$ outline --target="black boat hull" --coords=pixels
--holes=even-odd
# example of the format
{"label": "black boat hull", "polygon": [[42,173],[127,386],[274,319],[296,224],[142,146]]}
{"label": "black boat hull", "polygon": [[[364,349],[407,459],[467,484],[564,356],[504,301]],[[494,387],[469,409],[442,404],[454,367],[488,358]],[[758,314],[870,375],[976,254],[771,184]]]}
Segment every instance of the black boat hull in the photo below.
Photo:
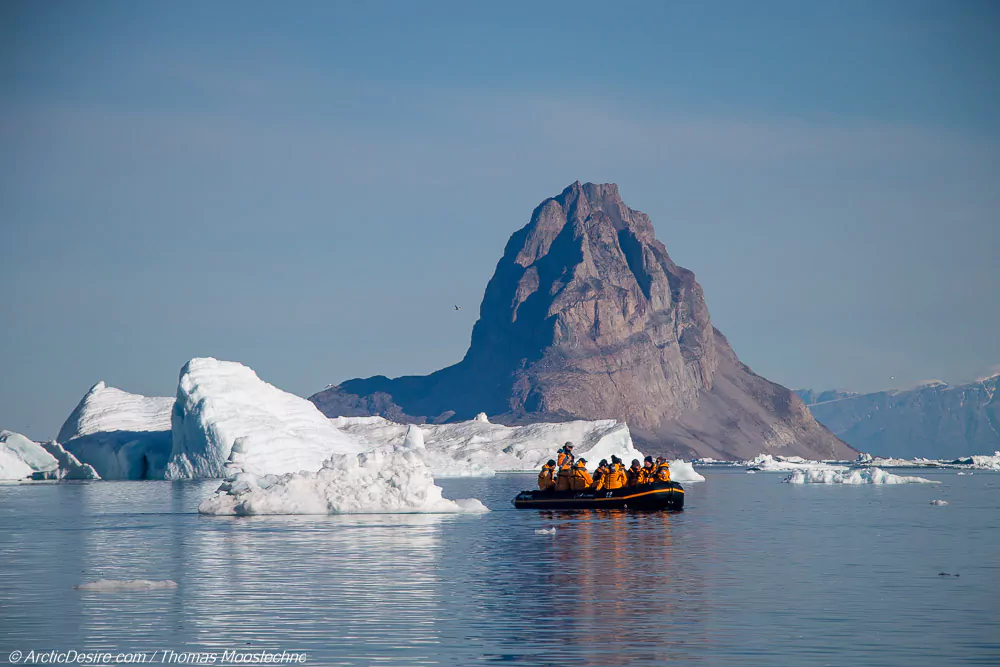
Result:
{"label": "black boat hull", "polygon": [[604,491],[522,491],[512,502],[517,509],[617,509],[640,510],[682,510],[684,505],[684,489],[678,482],[664,482]]}

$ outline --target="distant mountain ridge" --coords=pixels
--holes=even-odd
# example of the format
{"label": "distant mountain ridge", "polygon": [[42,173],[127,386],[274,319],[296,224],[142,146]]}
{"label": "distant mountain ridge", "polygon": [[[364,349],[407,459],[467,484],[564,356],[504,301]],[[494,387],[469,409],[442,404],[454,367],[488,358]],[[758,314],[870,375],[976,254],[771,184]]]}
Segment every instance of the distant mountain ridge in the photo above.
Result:
{"label": "distant mountain ridge", "polygon": [[929,382],[910,390],[893,390],[861,394],[839,391],[815,392],[811,390],[797,390],[817,420],[854,448],[879,456],[905,458],[954,458],[976,454],[990,454],[1000,449],[1000,397],[998,393],[1000,374],[962,385],[949,385],[940,381]]}
{"label": "distant mountain ridge", "polygon": [[701,288],[692,272],[675,264],[655,234],[649,217],[624,205],[615,184],[574,183],[536,208],[528,224],[512,235],[486,289],[466,356],[459,363],[431,374],[390,379],[383,376],[350,380],[310,397],[328,417],[378,415],[397,421],[439,423],[470,418],[484,410],[493,422],[509,424],[544,421],[626,419],[633,436],[648,451],[679,456],[707,456],[719,459],[747,459],[764,451],[813,458],[853,458],[856,453],[815,421],[796,394],[757,375],[739,360],[724,336],[712,326]]}

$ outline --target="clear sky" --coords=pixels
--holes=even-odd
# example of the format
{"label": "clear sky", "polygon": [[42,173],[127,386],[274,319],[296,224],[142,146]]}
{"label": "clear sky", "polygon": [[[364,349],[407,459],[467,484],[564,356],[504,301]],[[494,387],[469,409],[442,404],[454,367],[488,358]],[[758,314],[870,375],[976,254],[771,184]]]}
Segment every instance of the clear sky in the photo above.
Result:
{"label": "clear sky", "polygon": [[463,357],[483,291],[510,234],[527,222],[534,206],[575,180],[618,183],[626,204],[647,212],[675,261],[697,273],[714,321],[753,370],[790,387],[877,389],[929,380],[970,381],[1000,362],[1000,5],[994,2],[343,2],[6,2],[0,13],[0,428],[51,438],[87,388],[98,380],[141,394],[173,395],[179,368],[189,357],[209,355],[244,362],[277,386],[304,395],[353,376],[427,373]]}

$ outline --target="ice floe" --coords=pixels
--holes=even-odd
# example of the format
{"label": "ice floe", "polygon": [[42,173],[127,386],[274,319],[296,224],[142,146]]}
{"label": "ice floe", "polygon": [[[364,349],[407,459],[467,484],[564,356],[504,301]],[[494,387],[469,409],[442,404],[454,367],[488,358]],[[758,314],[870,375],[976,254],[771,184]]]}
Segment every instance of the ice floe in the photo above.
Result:
{"label": "ice floe", "polygon": [[743,463],[749,470],[764,471],[785,471],[808,470],[818,470],[827,471],[844,469],[846,465],[836,465],[821,461],[810,460],[795,456],[787,457],[763,453]]}
{"label": "ice floe", "polygon": [[172,453],[165,472],[168,479],[222,477],[234,443],[238,438],[242,441],[245,471],[255,475],[281,474],[302,471],[318,471],[334,454],[357,454],[365,448],[357,439],[339,430],[309,401],[281,390],[261,380],[252,369],[241,364],[208,358],[194,358],[181,369],[176,402],[172,415]]}
{"label": "ice floe", "polygon": [[935,499],[930,502],[931,505],[936,506],[946,506],[949,504],[948,501],[939,499]]}
{"label": "ice floe", "polygon": [[82,584],[75,587],[77,590],[100,592],[108,592],[132,590],[142,590],[173,589],[178,587],[177,582],[170,580],[148,580],[144,579],[122,580],[111,580],[104,579]]}
{"label": "ice floe", "polygon": [[849,485],[876,484],[882,485],[888,484],[924,483],[935,484],[940,482],[914,476],[902,476],[887,472],[879,468],[868,468],[864,469],[842,470],[797,470],[782,481],[794,484],[845,484]]}
{"label": "ice floe", "polygon": [[330,457],[317,472],[304,472],[261,476],[245,471],[242,439],[233,449],[227,466],[228,477],[215,494],[202,502],[198,508],[200,513],[212,515],[242,515],[373,513],[441,513],[484,512],[488,509],[477,499],[450,500],[443,498],[441,488],[435,485],[431,472],[416,448],[393,447],[356,454],[342,454]]}
{"label": "ice floe", "polygon": [[[601,459],[610,459],[612,455],[619,456],[627,466],[634,457],[642,460],[644,454],[635,448],[626,424],[612,420],[542,423],[509,427],[476,419],[468,421],[438,425],[420,424],[419,428],[426,453],[426,461],[436,476],[488,476],[495,472],[534,471],[556,455],[556,451],[567,442],[572,442],[577,456],[586,458],[591,469],[595,468]],[[410,426],[389,421],[381,417],[340,417],[329,420],[336,428],[359,439],[369,448],[403,444]]]}

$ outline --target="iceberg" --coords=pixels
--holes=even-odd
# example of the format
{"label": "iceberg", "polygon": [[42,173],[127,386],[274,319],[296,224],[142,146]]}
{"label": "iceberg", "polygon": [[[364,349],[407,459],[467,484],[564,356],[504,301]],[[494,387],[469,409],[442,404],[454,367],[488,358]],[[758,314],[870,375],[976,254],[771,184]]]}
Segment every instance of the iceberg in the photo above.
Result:
{"label": "iceberg", "polygon": [[239,439],[242,444],[244,469],[254,475],[276,475],[306,471],[315,473],[335,454],[357,454],[366,449],[357,439],[339,430],[309,401],[281,390],[261,380],[252,369],[236,362],[219,361],[213,358],[194,358],[181,369],[176,401],[172,414],[172,451],[165,473],[168,479],[225,477],[225,468],[235,442]]}
{"label": "iceberg", "polygon": [[760,471],[784,471],[807,470],[820,470],[824,471],[843,470],[845,466],[831,464],[826,462],[810,460],[795,456],[785,457],[763,453],[741,464],[751,470]]}
{"label": "iceberg", "polygon": [[441,488],[435,485],[430,469],[426,466],[417,448],[391,447],[358,454],[339,454],[328,459],[319,471],[260,476],[246,471],[246,454],[242,438],[234,445],[227,467],[227,477],[217,492],[199,505],[198,512],[208,515],[240,515],[379,513],[472,513],[489,511],[480,501],[474,499],[450,500],[443,498]]}
{"label": "iceberg", "polygon": [[595,468],[601,459],[610,459],[613,454],[619,457],[628,465],[633,458],[642,460],[643,454],[634,447],[627,425],[614,420],[556,422],[507,427],[481,419],[438,425],[409,425],[392,422],[381,417],[338,417],[329,420],[337,429],[358,439],[369,448],[403,445],[412,429],[418,430],[425,453],[424,459],[434,475],[440,477],[469,476],[488,476],[498,472],[536,471],[549,459],[555,458],[556,452],[567,441],[574,442],[576,455],[586,458],[590,469]]}
{"label": "iceberg", "polygon": [[58,479],[59,462],[40,445],[20,434],[4,430],[0,434],[0,480],[46,479]]}
{"label": "iceberg", "polygon": [[914,476],[902,476],[893,474],[876,467],[863,469],[849,470],[796,470],[788,477],[782,480],[787,483],[798,484],[812,483],[817,484],[847,484],[851,485],[870,484],[898,484],[917,483],[936,484],[940,482]]}
{"label": "iceberg", "polygon": [[58,479],[101,479],[92,466],[82,464],[76,457],[65,451],[57,442],[37,443],[20,434],[5,430],[0,432],[0,480],[22,480],[31,479],[35,480]]}
{"label": "iceberg", "polygon": [[57,440],[65,450],[85,464],[89,464],[105,479],[162,479],[171,449],[171,414],[175,399],[167,397],[148,397],[109,387],[102,381],[91,387],[67,419],[60,430]]}
{"label": "iceberg", "polygon": [[668,462],[670,467],[671,479],[673,481],[684,483],[705,481],[705,477],[693,469],[692,463],[681,460],[673,460]]}

